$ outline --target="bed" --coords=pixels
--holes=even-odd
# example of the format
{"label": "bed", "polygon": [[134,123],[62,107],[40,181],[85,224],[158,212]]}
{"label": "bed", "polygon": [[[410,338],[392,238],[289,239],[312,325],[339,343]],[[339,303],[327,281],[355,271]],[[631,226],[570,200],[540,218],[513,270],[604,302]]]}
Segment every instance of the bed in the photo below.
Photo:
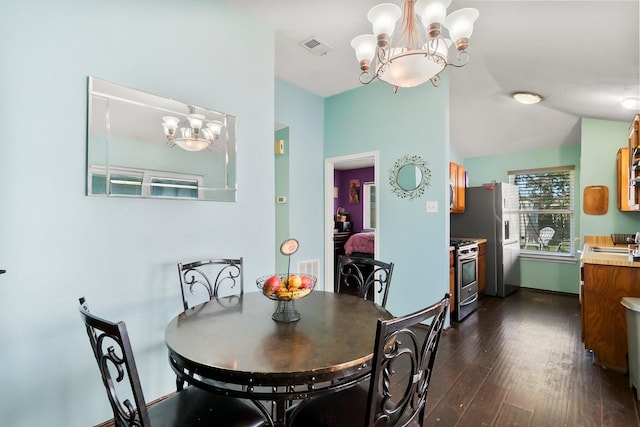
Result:
{"label": "bed", "polygon": [[355,256],[364,256],[373,257],[374,255],[375,232],[371,231],[363,231],[365,232],[356,233],[350,236],[344,246],[346,255]]}

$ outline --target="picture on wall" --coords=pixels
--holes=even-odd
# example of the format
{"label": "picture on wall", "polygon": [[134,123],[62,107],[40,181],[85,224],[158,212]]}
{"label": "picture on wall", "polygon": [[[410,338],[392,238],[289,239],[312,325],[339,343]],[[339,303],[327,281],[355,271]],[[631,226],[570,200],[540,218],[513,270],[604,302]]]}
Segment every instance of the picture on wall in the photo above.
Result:
{"label": "picture on wall", "polygon": [[352,204],[359,204],[360,202],[360,180],[358,179],[351,179],[349,182],[349,203]]}

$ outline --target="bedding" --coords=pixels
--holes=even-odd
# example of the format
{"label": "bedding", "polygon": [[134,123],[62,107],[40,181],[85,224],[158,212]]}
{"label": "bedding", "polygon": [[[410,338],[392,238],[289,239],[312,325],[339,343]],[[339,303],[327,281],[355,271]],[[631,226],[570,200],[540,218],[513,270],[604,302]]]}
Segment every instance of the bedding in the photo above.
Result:
{"label": "bedding", "polygon": [[345,244],[345,255],[351,255],[354,253],[363,253],[374,254],[374,240],[375,232],[362,232],[351,235]]}

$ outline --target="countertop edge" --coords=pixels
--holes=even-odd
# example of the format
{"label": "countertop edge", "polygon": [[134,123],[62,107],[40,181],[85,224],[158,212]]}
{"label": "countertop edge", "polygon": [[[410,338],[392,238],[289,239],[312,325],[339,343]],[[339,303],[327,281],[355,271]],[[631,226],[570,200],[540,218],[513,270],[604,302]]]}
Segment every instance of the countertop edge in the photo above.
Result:
{"label": "countertop edge", "polygon": [[[465,238],[465,240],[467,240],[476,241],[478,244],[487,243],[487,239],[485,238]],[[452,251],[456,248],[453,246],[449,246],[449,251]]]}
{"label": "countertop edge", "polygon": [[[580,258],[580,262],[584,264],[604,265],[625,267],[640,268],[640,261],[629,261],[627,254],[613,254],[598,252],[594,252],[593,249],[594,245],[586,244],[583,247],[583,252]],[[596,246],[602,246],[601,244]]]}

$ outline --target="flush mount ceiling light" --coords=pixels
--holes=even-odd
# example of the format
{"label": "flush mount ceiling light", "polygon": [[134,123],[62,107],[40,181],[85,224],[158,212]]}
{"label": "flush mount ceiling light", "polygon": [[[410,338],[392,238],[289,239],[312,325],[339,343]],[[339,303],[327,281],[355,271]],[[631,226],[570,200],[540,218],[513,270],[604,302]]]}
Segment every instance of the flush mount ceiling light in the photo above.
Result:
{"label": "flush mount ceiling light", "polygon": [[[398,87],[415,87],[430,80],[434,86],[439,86],[440,74],[448,65],[463,67],[469,60],[467,49],[473,29],[473,24],[479,15],[478,10],[471,8],[459,9],[446,16],[446,9],[452,0],[403,0],[403,9],[392,3],[385,3],[375,6],[368,11],[367,18],[373,25],[373,34],[360,35],[352,40],[351,45],[354,49],[361,68],[360,82],[367,85],[377,78],[394,86],[394,93]],[[454,45],[457,52],[454,59],[449,56],[449,48]],[[449,38],[442,37],[441,26],[447,27]],[[396,30],[396,22],[401,19],[399,26]]]}
{"label": "flush mount ceiling light", "polygon": [[513,99],[520,103],[529,105],[532,104],[536,104],[542,101],[542,96],[533,93],[525,92],[517,92],[512,94]]}
{"label": "flush mount ceiling light", "polygon": [[190,151],[200,151],[215,145],[219,138],[223,125],[220,121],[206,121],[204,115],[195,113],[195,109],[190,106],[190,112],[181,123],[179,117],[169,116],[162,117],[164,130],[168,144],[172,147],[176,145],[185,150]]}
{"label": "flush mount ceiling light", "polygon": [[640,98],[636,97],[627,97],[629,98],[625,98],[622,102],[622,106],[627,109],[632,110],[640,110]]}

